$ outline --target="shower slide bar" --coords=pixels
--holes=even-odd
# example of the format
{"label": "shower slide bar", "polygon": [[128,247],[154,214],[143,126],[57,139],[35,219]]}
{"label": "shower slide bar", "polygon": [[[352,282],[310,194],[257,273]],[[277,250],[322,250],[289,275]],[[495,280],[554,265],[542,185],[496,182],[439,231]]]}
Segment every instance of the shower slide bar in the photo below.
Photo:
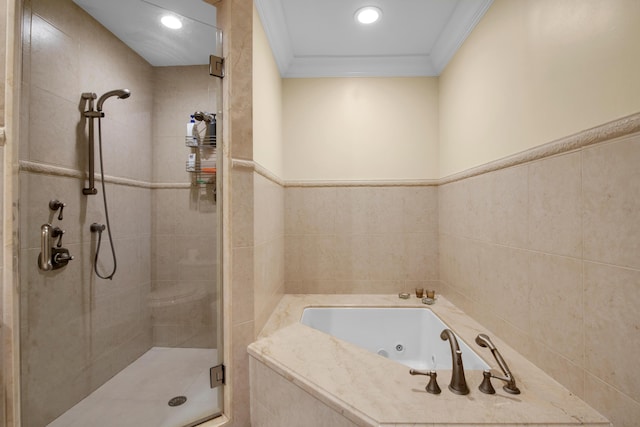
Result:
{"label": "shower slide bar", "polygon": [[94,160],[94,117],[99,119],[105,116],[102,110],[102,106],[106,99],[112,96],[116,96],[120,99],[127,99],[130,95],[130,91],[127,89],[117,89],[105,93],[97,100],[97,108],[94,110],[94,101],[97,97],[96,93],[88,92],[82,93],[82,99],[89,101],[88,109],[82,115],[89,120],[88,143],[88,171],[89,187],[83,189],[83,195],[94,195],[98,192],[95,186],[95,179],[94,175],[95,171]]}

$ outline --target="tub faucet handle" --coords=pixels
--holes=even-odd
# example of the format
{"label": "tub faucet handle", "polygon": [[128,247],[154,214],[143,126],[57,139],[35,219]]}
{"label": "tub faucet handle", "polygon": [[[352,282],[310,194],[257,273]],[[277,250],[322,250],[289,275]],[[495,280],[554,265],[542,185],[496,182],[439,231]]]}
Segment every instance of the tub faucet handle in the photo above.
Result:
{"label": "tub faucet handle", "polygon": [[491,379],[492,375],[490,370],[484,370],[483,373],[483,380],[479,387],[480,391],[486,394],[495,394],[495,390],[493,386],[492,387]]}
{"label": "tub faucet handle", "polygon": [[429,382],[425,388],[426,391],[431,394],[440,394],[441,390],[437,382],[437,374],[435,370],[425,371],[411,369],[410,372],[411,375],[422,375],[429,376],[430,378]]}

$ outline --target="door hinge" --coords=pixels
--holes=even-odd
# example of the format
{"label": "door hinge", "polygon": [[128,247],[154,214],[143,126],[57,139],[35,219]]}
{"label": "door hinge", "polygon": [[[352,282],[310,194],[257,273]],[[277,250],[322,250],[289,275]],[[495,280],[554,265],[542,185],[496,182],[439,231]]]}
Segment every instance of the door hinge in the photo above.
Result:
{"label": "door hinge", "polygon": [[209,75],[214,76],[221,78],[225,77],[224,76],[224,58],[213,55],[210,55],[209,66]]}
{"label": "door hinge", "polygon": [[225,384],[225,365],[221,364],[210,368],[210,383],[212,389]]}

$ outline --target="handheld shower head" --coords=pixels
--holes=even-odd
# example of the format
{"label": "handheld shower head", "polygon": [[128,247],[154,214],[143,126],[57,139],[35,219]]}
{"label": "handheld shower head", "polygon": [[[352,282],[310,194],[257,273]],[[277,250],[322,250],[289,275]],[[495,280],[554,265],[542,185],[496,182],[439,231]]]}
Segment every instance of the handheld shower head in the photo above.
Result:
{"label": "handheld shower head", "polygon": [[131,92],[127,89],[116,89],[118,90],[113,90],[105,93],[98,99],[97,104],[97,111],[102,111],[102,105],[106,100],[107,99],[113,96],[117,96],[120,99],[124,99],[128,98],[131,94]]}
{"label": "handheld shower head", "polygon": [[490,339],[486,334],[480,334],[476,337],[475,341],[478,345],[485,348],[489,348],[492,351],[496,349],[495,345],[493,343]]}

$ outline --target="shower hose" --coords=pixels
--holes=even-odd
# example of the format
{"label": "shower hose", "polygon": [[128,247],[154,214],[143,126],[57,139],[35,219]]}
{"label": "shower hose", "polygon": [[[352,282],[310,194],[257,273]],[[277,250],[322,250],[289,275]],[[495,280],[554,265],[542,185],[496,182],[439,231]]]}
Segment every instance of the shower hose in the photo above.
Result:
{"label": "shower hose", "polygon": [[99,149],[100,171],[102,191],[106,222],[106,226],[108,234],[113,260],[113,269],[109,275],[102,275],[98,270],[98,260],[100,251],[102,235],[102,229],[95,229],[98,233],[98,240],[94,262],[94,269],[96,274],[99,278],[112,280],[117,268],[117,260],[111,230],[105,185],[103,161],[102,143],[101,124],[100,116],[98,119],[98,145]]}

